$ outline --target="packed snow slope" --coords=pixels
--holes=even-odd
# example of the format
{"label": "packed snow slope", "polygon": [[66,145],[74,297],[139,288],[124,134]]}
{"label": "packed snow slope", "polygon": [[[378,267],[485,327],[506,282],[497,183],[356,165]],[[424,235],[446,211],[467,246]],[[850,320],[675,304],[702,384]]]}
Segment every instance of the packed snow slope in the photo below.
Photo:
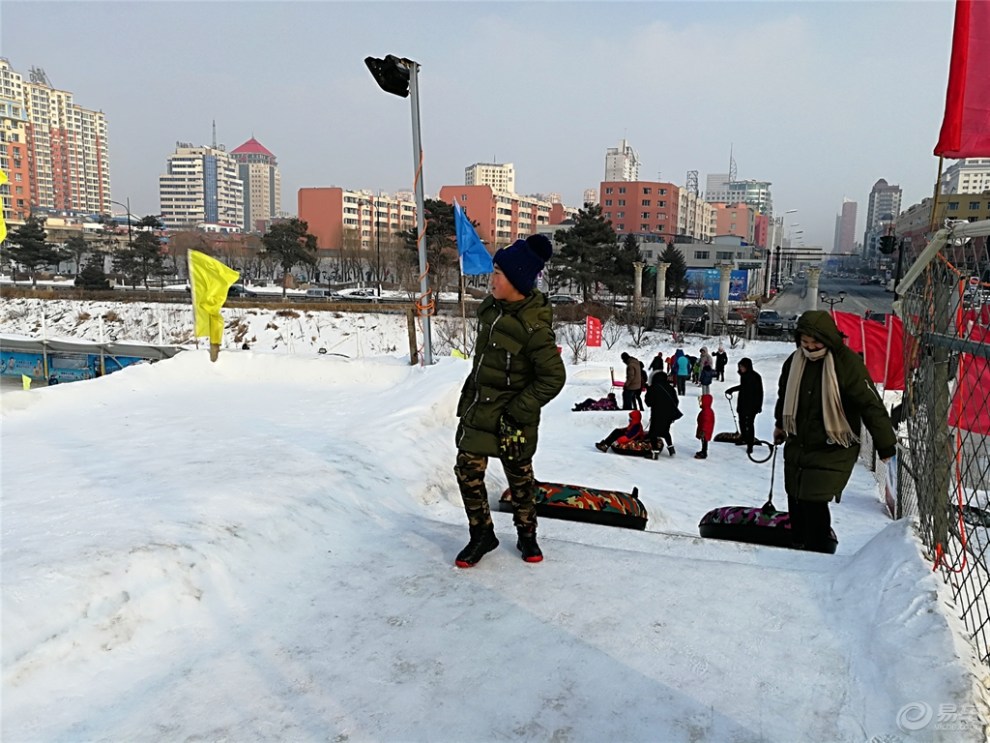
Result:
{"label": "packed snow slope", "polygon": [[[673,432],[678,454],[655,461],[599,453],[592,444],[627,418],[624,412],[572,413],[573,403],[609,391],[609,369],[623,349],[648,362],[658,350],[673,351],[669,337],[655,334],[639,349],[626,339],[575,364],[565,350],[569,383],[545,411],[535,469],[540,479],[638,491],[651,516],[646,533],[542,518],[538,536],[547,559],[538,565],[520,561],[509,514],[493,514],[502,545],[469,571],[452,565],[468,534],[453,473],[455,402],[470,364],[444,356],[431,368],[411,367],[402,353],[375,349],[403,344],[403,318],[324,317],[324,338],[299,335],[288,350],[224,350],[214,365],[201,349],[90,381],[2,394],[2,736],[5,741],[159,740],[318,741],[985,741],[986,681],[941,580],[924,560],[911,522],[888,520],[869,471],[859,467],[832,518],[841,543],[831,556],[698,538],[700,516],[717,505],[762,505],[770,488],[771,464],[752,464],[741,447],[713,443],[708,461],[693,460],[697,387],[690,386]],[[756,433],[768,439],[780,365],[794,346],[768,342],[731,350],[727,382],[714,384],[716,430],[734,430],[725,388],[737,382],[733,362],[748,354],[764,377],[768,399]],[[340,341],[361,323],[369,340],[361,357],[315,354],[316,346]],[[493,501],[507,484],[495,461],[487,476]],[[779,461],[773,494],[785,505]],[[30,330],[6,319],[1,332]],[[937,715],[946,704],[958,711],[947,721]],[[686,350],[717,341],[692,339]]]}

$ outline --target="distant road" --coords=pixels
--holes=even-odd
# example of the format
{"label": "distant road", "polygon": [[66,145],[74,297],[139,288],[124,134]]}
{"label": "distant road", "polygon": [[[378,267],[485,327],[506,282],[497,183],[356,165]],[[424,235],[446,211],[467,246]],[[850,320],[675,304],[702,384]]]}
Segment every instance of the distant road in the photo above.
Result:
{"label": "distant road", "polygon": [[[819,292],[827,292],[830,296],[837,297],[840,291],[845,291],[846,295],[842,302],[834,305],[834,310],[863,315],[868,308],[871,312],[888,313],[892,311],[893,293],[887,293],[882,285],[860,285],[858,280],[843,278],[821,278],[819,285]],[[769,306],[784,316],[801,313],[811,307],[811,297],[806,296],[806,285],[804,281],[796,282],[778,295]],[[829,309],[829,304],[818,301],[818,309]]]}

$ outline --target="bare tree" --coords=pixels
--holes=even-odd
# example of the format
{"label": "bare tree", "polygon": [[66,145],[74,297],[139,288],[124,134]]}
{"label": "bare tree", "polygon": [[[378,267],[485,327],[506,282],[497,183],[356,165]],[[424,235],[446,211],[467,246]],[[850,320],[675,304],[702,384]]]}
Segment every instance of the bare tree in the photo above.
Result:
{"label": "bare tree", "polygon": [[575,363],[587,361],[587,342],[586,325],[575,323],[568,323],[561,326],[558,335],[571,352],[571,362]]}
{"label": "bare tree", "polygon": [[614,315],[607,318],[603,324],[602,331],[602,337],[607,349],[612,349],[614,345],[618,342],[623,332],[623,328]]}

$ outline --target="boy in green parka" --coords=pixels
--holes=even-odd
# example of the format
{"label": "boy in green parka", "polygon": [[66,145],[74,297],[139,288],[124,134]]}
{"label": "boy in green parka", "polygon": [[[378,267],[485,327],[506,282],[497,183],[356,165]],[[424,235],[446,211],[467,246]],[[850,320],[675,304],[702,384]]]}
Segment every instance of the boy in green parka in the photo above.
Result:
{"label": "boy in green parka", "polygon": [[508,481],[515,509],[513,520],[518,535],[517,546],[526,562],[539,562],[544,558],[536,540],[536,496],[532,460],[536,450],[540,410],[562,390],[567,377],[552,328],[552,308],[546,296],[534,288],[536,277],[552,254],[552,244],[544,235],[534,235],[495,252],[491,294],[482,303],[478,311],[478,332],[472,370],[463,386],[457,408],[459,422],[455,440],[458,452],[454,469],[469,522],[470,541],[454,560],[457,567],[471,567],[498,545],[490,512],[484,479],[489,457],[499,457]]}
{"label": "boy in green parka", "polygon": [[896,454],[896,437],[887,412],[861,358],[845,345],[832,317],[828,312],[813,310],[801,314],[795,333],[797,349],[784,363],[779,381],[775,417],[774,442],[784,444],[785,481],[794,547],[825,552],[831,539],[830,500],[839,501],[856,462],[860,448],[858,434],[863,424],[869,432],[879,458],[886,462]]}

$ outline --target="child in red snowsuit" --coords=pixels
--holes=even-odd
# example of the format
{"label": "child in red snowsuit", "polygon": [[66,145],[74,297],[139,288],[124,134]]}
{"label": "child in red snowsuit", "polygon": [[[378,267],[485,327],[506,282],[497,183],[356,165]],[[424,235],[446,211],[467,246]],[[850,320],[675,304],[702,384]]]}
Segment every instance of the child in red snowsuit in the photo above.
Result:
{"label": "child in red snowsuit", "polygon": [[629,423],[627,427],[614,429],[605,439],[595,444],[596,448],[603,452],[607,451],[613,443],[626,443],[644,438],[644,430],[641,423],[641,411],[634,410],[629,413]]}
{"label": "child in red snowsuit", "polygon": [[700,411],[697,418],[697,427],[696,436],[701,442],[702,446],[701,451],[695,454],[695,459],[706,459],[708,451],[708,442],[712,439],[715,421],[714,413],[712,409],[713,397],[709,394],[704,394],[699,397],[699,403]]}

